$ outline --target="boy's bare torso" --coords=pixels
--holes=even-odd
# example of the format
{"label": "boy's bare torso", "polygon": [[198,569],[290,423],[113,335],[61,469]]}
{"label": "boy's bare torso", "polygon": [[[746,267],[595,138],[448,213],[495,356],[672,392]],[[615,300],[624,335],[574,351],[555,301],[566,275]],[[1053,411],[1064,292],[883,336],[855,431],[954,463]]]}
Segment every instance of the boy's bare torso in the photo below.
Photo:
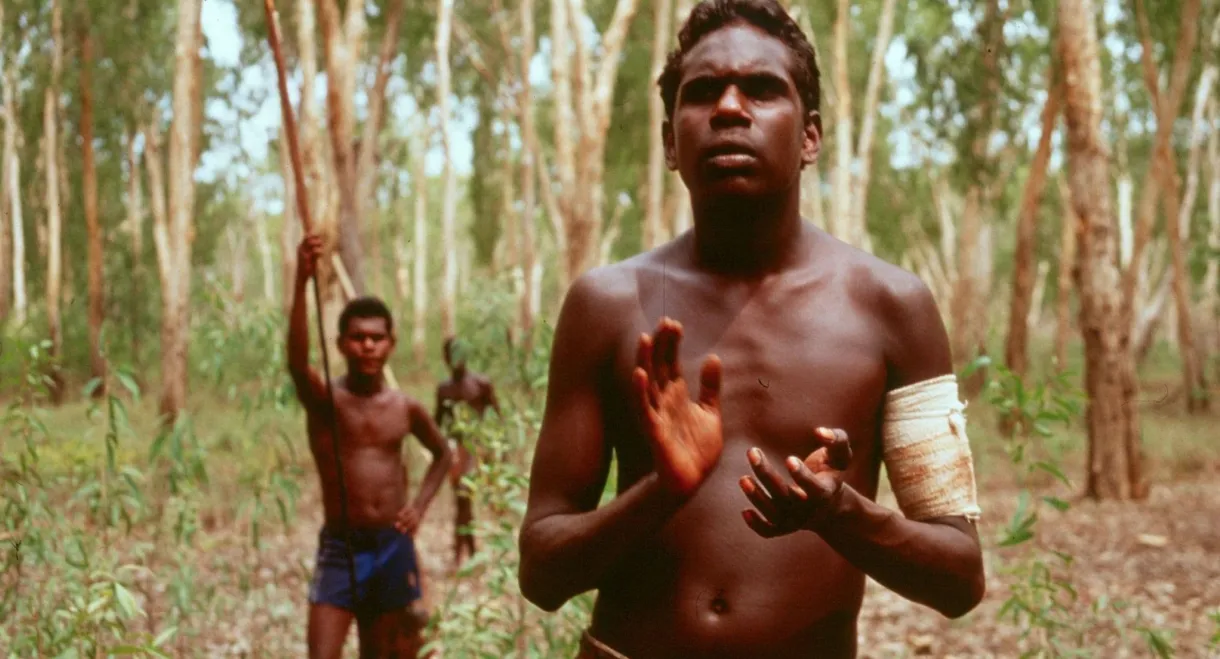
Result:
{"label": "boy's bare torso", "polygon": [[[404,393],[386,388],[371,396],[357,395],[347,388],[342,378],[333,384],[336,407],[339,411],[340,452],[346,478],[344,484],[347,490],[348,516],[352,528],[373,528],[393,525],[397,514],[405,503],[408,486],[406,468],[402,455],[403,441],[411,431],[412,413],[419,404]],[[324,413],[310,412],[307,423],[310,445],[322,486],[326,524],[334,528],[343,527],[330,421]]]}
{"label": "boy's bare torso", "polygon": [[895,334],[885,312],[891,282],[901,286],[910,275],[819,233],[811,250],[794,269],[751,282],[733,281],[697,270],[678,243],[596,272],[596,287],[604,305],[589,325],[607,345],[602,385],[606,439],[618,458],[618,486],[621,493],[652,470],[652,457],[631,405],[630,382],[639,334],[650,332],[663,315],[684,324],[679,359],[692,397],[697,395],[699,367],[707,353],[717,354],[723,362],[722,409],[724,448],[719,464],[694,496],[654,539],[608,575],[600,585],[591,633],[628,657],[742,657],[855,656],[856,618],[864,591],[864,576],[812,532],[765,540],[749,529],[740,513],[751,506],[736,484],[750,469],[745,452],[756,445],[775,461],[808,455],[821,445],[812,437],[815,426],[842,428],[852,438],[853,462],[846,475],[847,484],[870,498],[875,497],[879,473],[879,415],[887,387],[887,347]]}

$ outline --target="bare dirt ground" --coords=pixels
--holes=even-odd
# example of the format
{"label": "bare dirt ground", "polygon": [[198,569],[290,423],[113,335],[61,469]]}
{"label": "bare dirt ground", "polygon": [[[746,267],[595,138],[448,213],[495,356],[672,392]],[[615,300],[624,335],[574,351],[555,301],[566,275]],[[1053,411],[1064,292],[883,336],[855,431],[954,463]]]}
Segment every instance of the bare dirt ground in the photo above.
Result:
{"label": "bare dirt ground", "polygon": [[[1137,626],[1166,630],[1178,657],[1220,657],[1220,646],[1209,647],[1209,641],[1220,629],[1220,622],[1209,617],[1220,609],[1220,481],[1211,477],[1154,486],[1148,501],[1139,504],[1099,503],[1077,500],[1064,514],[1053,511],[1037,524],[1039,547],[1074,555],[1074,564],[1067,575],[1079,595],[1067,618],[1080,625],[1093,628],[1085,645],[1095,657],[1154,657]],[[881,658],[917,656],[956,657],[1019,657],[1019,627],[996,616],[1011,592],[1002,569],[1017,557],[1018,550],[1005,550],[1002,554],[989,550],[986,555],[989,591],[980,607],[960,620],[950,620],[903,599],[871,581],[860,620],[860,657]],[[988,492],[981,495],[984,514],[979,530],[986,546],[993,547],[1017,506],[1016,492]],[[1102,598],[1132,605],[1122,614],[1094,615],[1090,608]],[[1117,617],[1117,624],[1105,622]]]}
{"label": "bare dirt ground", "polygon": [[[1092,657],[1155,657],[1137,627],[1146,626],[1167,632],[1178,658],[1220,657],[1220,649],[1208,643],[1220,625],[1210,617],[1220,606],[1220,479],[1210,474],[1187,481],[1154,486],[1150,499],[1139,505],[1078,501],[1064,514],[1051,510],[1036,525],[1037,538],[1016,549],[995,550],[996,541],[1016,509],[1016,491],[984,492],[980,534],[987,548],[988,594],[981,607],[959,620],[948,620],[931,610],[905,600],[870,580],[859,628],[861,658],[875,659],[909,657],[1014,657],[1021,656],[1020,627],[996,616],[1009,595],[1012,578],[1002,572],[1021,554],[1037,547],[1065,552],[1076,557],[1068,577],[1080,596],[1066,618],[1091,630],[1084,644]],[[276,547],[262,572],[261,585],[244,601],[232,602],[231,626],[209,644],[209,656],[305,656],[306,595],[317,539],[310,493],[302,503],[307,513],[288,534],[268,539]],[[417,539],[425,580],[426,600],[438,603],[450,586],[452,495],[447,486],[443,488]],[[1093,614],[1091,606],[1103,597],[1130,605],[1123,613]],[[234,554],[217,553],[216,566],[244,559]],[[355,656],[354,637],[349,644],[349,656]],[[880,501],[893,505],[884,493]]]}

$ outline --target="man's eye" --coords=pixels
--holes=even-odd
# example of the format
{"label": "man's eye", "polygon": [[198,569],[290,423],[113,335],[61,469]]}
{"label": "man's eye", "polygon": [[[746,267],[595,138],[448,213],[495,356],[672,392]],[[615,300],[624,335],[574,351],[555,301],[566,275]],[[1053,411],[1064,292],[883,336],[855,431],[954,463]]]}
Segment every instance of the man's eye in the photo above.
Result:
{"label": "man's eye", "polygon": [[691,83],[684,87],[682,95],[684,100],[689,101],[704,101],[711,100],[717,97],[720,86],[707,81],[697,81]]}

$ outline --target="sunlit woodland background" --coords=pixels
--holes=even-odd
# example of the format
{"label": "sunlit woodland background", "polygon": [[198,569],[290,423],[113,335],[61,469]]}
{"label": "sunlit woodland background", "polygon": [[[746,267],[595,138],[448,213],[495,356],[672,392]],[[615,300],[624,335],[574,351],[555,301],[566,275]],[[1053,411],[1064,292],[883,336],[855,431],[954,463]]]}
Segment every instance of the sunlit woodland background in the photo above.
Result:
{"label": "sunlit woodland background", "polygon": [[[1215,384],[1220,378],[1220,92],[1220,3],[1215,0],[793,0],[789,6],[820,54],[826,148],[803,179],[804,216],[842,239],[919,273],[940,302],[965,388],[980,484],[990,593],[977,611],[951,622],[871,585],[860,624],[861,656],[1216,656],[1220,651],[1220,448]],[[0,5],[0,404],[0,646],[11,656],[303,656],[307,585],[321,512],[302,421],[284,365],[285,310],[301,231],[262,3],[232,0],[4,0]],[[282,0],[277,4],[310,208],[331,252],[323,262],[323,313],[333,338],[335,313],[349,294],[379,294],[395,311],[399,344],[390,369],[395,384],[431,406],[443,336],[458,333],[476,346],[471,366],[493,377],[505,401],[505,420],[476,426],[490,459],[474,477],[480,553],[457,574],[450,569],[451,489],[443,489],[420,535],[436,644],[451,657],[569,657],[588,616],[589,594],[550,616],[524,602],[516,586],[516,536],[545,389],[551,325],[566,288],[579,273],[657,245],[691,226],[686,190],[660,159],[661,104],[654,82],[691,0]],[[408,449],[417,484],[424,452]]]}

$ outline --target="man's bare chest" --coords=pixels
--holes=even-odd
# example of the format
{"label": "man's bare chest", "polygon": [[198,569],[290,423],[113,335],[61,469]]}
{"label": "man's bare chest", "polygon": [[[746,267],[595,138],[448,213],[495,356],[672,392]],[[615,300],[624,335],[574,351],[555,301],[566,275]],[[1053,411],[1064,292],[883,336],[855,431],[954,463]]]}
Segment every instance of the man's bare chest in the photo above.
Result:
{"label": "man's bare chest", "polygon": [[[338,424],[343,444],[350,448],[397,450],[410,430],[408,415],[400,401],[390,398],[381,400],[364,398],[343,392],[336,391],[336,403],[338,410]],[[325,430],[331,430],[328,423]]]}
{"label": "man's bare chest", "polygon": [[[668,301],[666,315],[683,324],[683,335],[676,354],[692,400],[699,395],[699,372],[707,356],[714,353],[722,362],[721,413],[726,442],[738,437],[777,442],[796,451],[812,441],[811,432],[817,426],[842,428],[856,439],[871,440],[886,388],[886,363],[882,338],[873,315],[845,297],[824,291],[763,291],[747,299],[734,300],[731,294],[721,301],[699,296],[675,296]],[[615,384],[626,401],[630,395],[630,375],[635,366],[639,334],[652,334],[662,314],[644,303],[629,329],[624,332],[615,362]]]}

